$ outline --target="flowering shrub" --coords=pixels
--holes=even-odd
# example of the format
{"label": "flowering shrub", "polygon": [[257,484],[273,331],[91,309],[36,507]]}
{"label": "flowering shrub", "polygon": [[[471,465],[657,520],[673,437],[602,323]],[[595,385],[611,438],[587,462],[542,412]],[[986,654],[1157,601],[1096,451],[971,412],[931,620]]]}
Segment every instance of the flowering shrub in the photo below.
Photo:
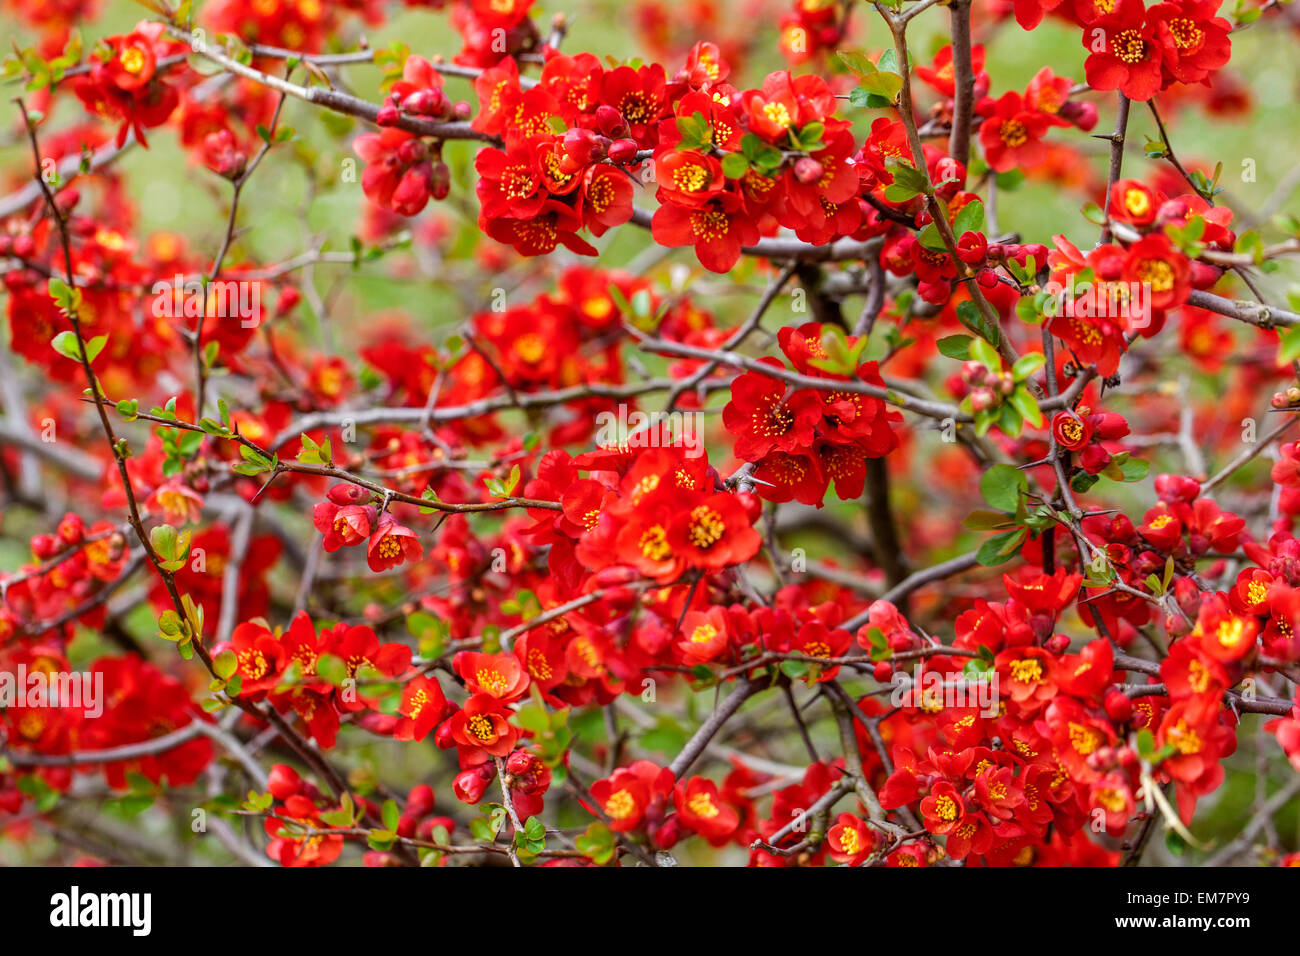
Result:
{"label": "flowering shrub", "polygon": [[1234,68],[1233,47],[1300,26],[1283,0],[1170,0],[749,0],[619,4],[641,57],[574,50],[567,16],[545,22],[529,0],[223,0],[167,6],[114,34],[95,3],[6,4],[21,37],[4,70],[18,101],[4,154],[0,246],[9,349],[0,368],[0,483],[4,544],[0,599],[0,859],[131,863],[133,843],[77,853],[46,834],[93,825],[69,809],[90,798],[149,833],[153,817],[188,822],[204,860],[307,866],[343,864],[1018,866],[1300,860],[1292,831],[1275,826],[1300,795],[1300,441],[1300,313],[1277,284],[1300,247],[1300,220],[1286,213],[1295,170],[1254,191],[1255,161],[1212,139],[1208,167],[1176,150],[1171,132],[1250,111],[1254,94]]}

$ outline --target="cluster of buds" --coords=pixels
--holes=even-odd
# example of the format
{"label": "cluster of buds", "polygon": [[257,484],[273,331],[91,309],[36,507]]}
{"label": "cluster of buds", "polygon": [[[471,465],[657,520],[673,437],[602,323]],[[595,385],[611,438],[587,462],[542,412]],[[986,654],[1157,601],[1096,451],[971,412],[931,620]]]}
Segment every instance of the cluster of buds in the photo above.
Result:
{"label": "cluster of buds", "polygon": [[1047,247],[1040,243],[1019,244],[995,242],[984,244],[984,236],[968,232],[957,239],[958,256],[969,265],[990,267],[981,269],[976,278],[983,288],[992,289],[1000,280],[991,267],[1014,260],[1019,266],[1027,268],[1028,259],[1032,256],[1036,265],[1040,267],[1046,262]]}
{"label": "cluster of buds", "polygon": [[974,360],[963,363],[961,372],[962,380],[971,387],[970,395],[972,410],[977,412],[997,407],[1005,397],[1012,395],[1016,387],[1016,382],[1010,371],[1003,371],[1000,375],[991,371],[983,364]]}
{"label": "cluster of buds", "polygon": [[1278,409],[1288,408],[1300,406],[1300,386],[1293,385],[1284,390],[1274,393],[1271,399],[1271,404],[1273,408]]}
{"label": "cluster of buds", "polygon": [[235,181],[242,176],[246,167],[248,158],[246,153],[240,149],[230,129],[222,129],[205,136],[203,143],[203,160],[205,165],[222,177]]}
{"label": "cluster of buds", "polygon": [[442,78],[430,61],[417,55],[411,55],[405,60],[401,79],[394,84],[385,103],[381,106],[376,117],[378,126],[395,126],[403,115],[444,121],[469,119],[472,111],[467,101],[450,101],[442,88]]}
{"label": "cluster of buds", "polygon": [[635,163],[639,147],[635,139],[631,138],[631,130],[621,111],[609,104],[601,104],[595,112],[595,130],[576,126],[565,133],[563,141],[567,164],[572,164],[572,171],[577,171],[590,164],[608,159],[616,165],[627,165]]}

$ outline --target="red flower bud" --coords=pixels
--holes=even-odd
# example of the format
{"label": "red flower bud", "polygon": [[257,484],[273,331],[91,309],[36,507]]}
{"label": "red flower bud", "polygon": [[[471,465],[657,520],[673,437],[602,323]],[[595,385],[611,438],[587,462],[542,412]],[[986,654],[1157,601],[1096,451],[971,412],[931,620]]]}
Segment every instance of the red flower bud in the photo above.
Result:
{"label": "red flower bud", "polygon": [[825,172],[823,164],[810,157],[805,156],[798,159],[795,163],[793,168],[794,176],[799,182],[810,185],[819,182],[823,177]]}
{"label": "red flower bud", "polygon": [[60,540],[68,545],[74,545],[80,543],[84,537],[85,525],[81,517],[73,512],[64,516],[57,528],[57,533]]}
{"label": "red flower bud", "polygon": [[531,769],[533,762],[533,758],[526,750],[521,749],[513,751],[505,762],[507,772],[513,775],[522,775],[527,773]]}
{"label": "red flower bud", "polygon": [[452,786],[453,792],[457,799],[464,803],[475,804],[479,802],[485,792],[491,778],[483,775],[480,768],[474,768],[469,770],[463,771],[454,778]]}
{"label": "red flower bud", "polygon": [[[957,242],[957,256],[964,262],[971,265],[976,265],[985,259],[988,246],[985,236],[981,233],[970,231],[965,231]],[[993,286],[986,285],[982,272],[979,279],[982,286],[989,288]],[[990,278],[996,283],[996,275],[990,274]],[[992,270],[984,270],[988,273]]]}
{"label": "red flower bud", "polygon": [[611,162],[620,165],[625,165],[634,161],[639,148],[635,140],[625,138],[616,140],[608,147],[608,156]]}
{"label": "red flower bud", "polygon": [[300,792],[303,787],[303,782],[296,770],[286,764],[274,764],[268,776],[268,789],[275,799],[281,802]]}
{"label": "red flower bud", "polygon": [[616,139],[626,136],[628,132],[628,127],[622,113],[612,105],[602,104],[596,108],[595,117],[597,127],[602,134],[612,139]]}
{"label": "red flower bud", "polygon": [[49,534],[39,534],[31,537],[31,546],[33,554],[37,560],[44,561],[59,553],[63,548],[58,538]]}
{"label": "red flower bud", "polygon": [[1124,723],[1130,720],[1134,709],[1131,699],[1120,690],[1112,690],[1105,695],[1104,705],[1107,715],[1114,721],[1118,723]]}

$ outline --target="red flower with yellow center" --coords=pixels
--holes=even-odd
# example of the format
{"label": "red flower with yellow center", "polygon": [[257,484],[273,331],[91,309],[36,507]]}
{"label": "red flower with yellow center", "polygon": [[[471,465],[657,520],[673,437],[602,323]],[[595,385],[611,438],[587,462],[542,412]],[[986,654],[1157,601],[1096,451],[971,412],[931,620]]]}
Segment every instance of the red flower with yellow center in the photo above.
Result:
{"label": "red flower with yellow center", "polygon": [[516,700],[526,693],[530,682],[530,676],[514,655],[505,653],[492,654],[464,651],[457,654],[453,660],[453,669],[465,681],[467,690],[473,694],[485,694],[504,702]]}
{"label": "red flower with yellow center", "polygon": [[1042,141],[1050,124],[1047,115],[1039,111],[1026,108],[1020,93],[1009,91],[996,101],[991,114],[984,119],[980,126],[980,140],[989,166],[997,172],[1005,172],[1015,168],[1030,168],[1044,162],[1047,154],[1046,146]]}
{"label": "red flower with yellow center", "polygon": [[753,528],[744,507],[733,494],[719,492],[704,498],[692,507],[678,514],[666,529],[666,540],[673,553],[680,556],[688,565],[708,571],[718,571],[725,567],[747,561],[755,555],[761,546],[761,537]]}
{"label": "red flower with yellow center", "polygon": [[393,730],[394,739],[401,741],[419,741],[425,739],[441,719],[445,701],[441,686],[434,680],[420,676],[410,681],[404,689],[398,712],[401,716]]}
{"label": "red flower with yellow center", "polygon": [[448,725],[448,735],[460,750],[462,766],[470,766],[485,762],[491,757],[507,757],[518,739],[519,731],[509,722],[510,712],[494,697],[484,694],[473,694],[451,718]]}
{"label": "red flower with yellow center", "polygon": [[1147,21],[1143,0],[1098,0],[1097,9],[1112,8],[1091,25],[1104,33],[1101,44],[1094,44],[1092,28],[1082,33],[1082,44],[1091,51],[1085,63],[1086,82],[1096,90],[1118,90],[1131,99],[1138,101],[1149,101],[1162,86],[1162,50],[1153,25]]}
{"label": "red flower with yellow center", "polygon": [[380,516],[374,532],[371,537],[367,553],[367,563],[372,571],[379,572],[395,567],[407,561],[418,561],[423,555],[423,548],[416,534],[411,529],[401,525],[387,512]]}
{"label": "red flower with yellow center", "polygon": [[727,843],[739,824],[739,815],[735,809],[720,798],[716,783],[703,777],[692,777],[683,784],[678,784],[673,793],[673,800],[682,825],[702,836],[713,845],[718,846]]}
{"label": "red flower with yellow center", "polygon": [[952,784],[946,781],[941,781],[934,786],[930,793],[919,804],[925,828],[936,835],[945,835],[953,832],[965,821],[966,811],[962,796]]}

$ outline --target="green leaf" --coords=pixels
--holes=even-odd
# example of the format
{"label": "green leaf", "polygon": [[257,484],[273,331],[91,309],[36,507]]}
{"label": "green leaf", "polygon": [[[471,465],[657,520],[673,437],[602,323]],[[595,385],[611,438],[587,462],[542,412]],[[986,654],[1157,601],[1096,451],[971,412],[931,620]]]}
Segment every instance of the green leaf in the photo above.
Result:
{"label": "green leaf", "polygon": [[1286,364],[1300,358],[1300,326],[1292,326],[1281,330],[1279,336],[1279,343],[1278,364]]}
{"label": "green leaf", "polygon": [[524,823],[524,835],[530,841],[539,841],[544,840],[546,833],[546,827],[540,818],[536,816],[531,816]]}
{"label": "green leaf", "polygon": [[985,471],[980,481],[981,496],[994,508],[1005,513],[1015,513],[1019,508],[1020,495],[1028,490],[1028,479],[1021,470],[1007,464],[995,464]]}
{"label": "green leaf", "polygon": [[603,865],[610,862],[614,857],[616,850],[616,841],[613,833],[607,825],[602,822],[597,822],[589,826],[585,832],[577,837],[574,842],[575,847],[598,865]]}
{"label": "green leaf", "polygon": [[64,315],[71,315],[79,312],[82,301],[82,295],[80,289],[71,287],[59,277],[51,277],[48,282],[47,287],[49,293],[56,305]]}
{"label": "green leaf", "polygon": [[102,351],[108,339],[107,335],[102,335],[92,338],[86,345],[87,361],[92,363]]}
{"label": "green leaf", "polygon": [[1002,366],[1002,362],[993,345],[982,337],[971,340],[969,351],[971,360],[978,362],[994,373],[1000,373]]}
{"label": "green leaf", "polygon": [[234,676],[238,666],[238,661],[235,652],[227,649],[213,658],[213,670],[218,677],[227,681]]}
{"label": "green leaf", "polygon": [[535,704],[526,704],[515,714],[513,722],[522,729],[537,733],[541,733],[550,729],[551,724],[550,717],[545,709]]}
{"label": "green leaf", "polygon": [[1023,382],[1035,373],[1046,364],[1046,357],[1040,353],[1030,353],[1020,357],[1013,365],[1011,370],[1014,381]]}
{"label": "green leaf", "polygon": [[1021,527],[992,537],[983,543],[977,553],[977,562],[984,566],[994,566],[1002,563],[1009,559],[1017,550],[1027,535],[1027,531]]}
{"label": "green leaf", "polygon": [[63,331],[54,336],[50,343],[54,350],[61,355],[74,361],[80,361],[82,356],[80,346],[75,333],[68,331]]}
{"label": "green leaf", "polygon": [[924,227],[917,236],[917,241],[925,248],[932,251],[946,252],[946,246],[935,224],[931,222]]}
{"label": "green leaf", "polygon": [[742,153],[732,152],[724,156],[721,162],[721,167],[724,175],[730,179],[739,179],[745,176],[751,167],[749,161]]}
{"label": "green leaf", "polygon": [[[1001,336],[999,327],[988,320],[974,303],[968,300],[959,304],[956,311],[959,320],[964,326],[989,343],[996,349],[1000,342]],[[1001,369],[1000,360],[998,366],[990,366],[994,371]]]}
{"label": "green leaf", "polygon": [[1119,463],[1119,468],[1123,476],[1122,480],[1126,482],[1139,481],[1146,477],[1150,470],[1150,464],[1144,460],[1128,457]]}
{"label": "green leaf", "polygon": [[903,85],[903,81],[901,76],[893,72],[877,70],[876,72],[861,78],[861,88],[891,103],[898,97]]}
{"label": "green leaf", "polygon": [[1018,386],[1010,397],[1009,403],[1022,418],[1036,428],[1042,428],[1044,421],[1037,400],[1025,386]]}
{"label": "green leaf", "polygon": [[1005,529],[1017,526],[1014,519],[1007,513],[981,510],[977,510],[970,513],[963,521],[963,527],[972,530],[994,530]]}
{"label": "green leaf", "polygon": [[947,357],[965,361],[969,359],[972,341],[971,336],[958,334],[939,339],[936,344],[941,354]]}
{"label": "green leaf", "polygon": [[1017,302],[1016,309],[1017,317],[1028,324],[1037,325],[1042,324],[1043,316],[1038,304],[1038,296],[1024,296]]}
{"label": "green leaf", "polygon": [[400,812],[395,801],[391,799],[384,801],[381,814],[385,827],[391,831],[396,831],[400,821]]}
{"label": "green leaf", "polygon": [[877,67],[864,53],[853,51],[837,51],[837,55],[850,71],[860,78],[871,75],[877,72]]}
{"label": "green leaf", "polygon": [[953,226],[954,235],[959,238],[966,232],[973,232],[982,233],[984,228],[985,213],[983,204],[980,200],[976,199],[967,203],[957,214]]}

